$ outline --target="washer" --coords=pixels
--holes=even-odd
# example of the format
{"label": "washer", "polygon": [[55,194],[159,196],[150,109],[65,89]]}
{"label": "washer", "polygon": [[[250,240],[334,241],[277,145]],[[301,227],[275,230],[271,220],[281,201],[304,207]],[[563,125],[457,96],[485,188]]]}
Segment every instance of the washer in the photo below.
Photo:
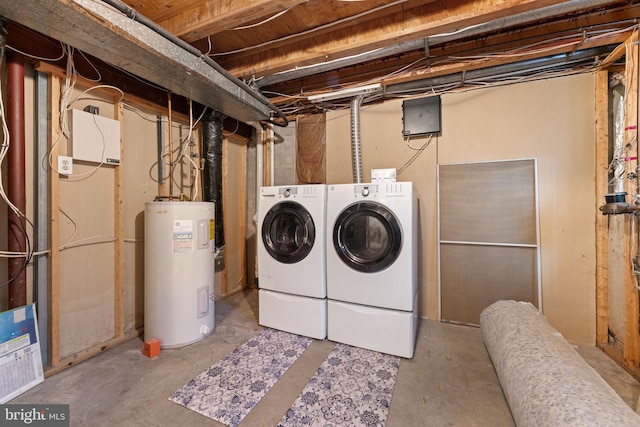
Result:
{"label": "washer", "polygon": [[417,327],[417,199],[412,182],[382,182],[374,183],[329,185],[327,197],[327,257],[328,338],[335,341],[409,358],[413,357]]}
{"label": "washer", "polygon": [[261,187],[258,210],[258,270],[259,298],[259,324],[266,326],[323,340],[326,336],[327,301],[326,296],[326,207],[327,185],[315,185]]}

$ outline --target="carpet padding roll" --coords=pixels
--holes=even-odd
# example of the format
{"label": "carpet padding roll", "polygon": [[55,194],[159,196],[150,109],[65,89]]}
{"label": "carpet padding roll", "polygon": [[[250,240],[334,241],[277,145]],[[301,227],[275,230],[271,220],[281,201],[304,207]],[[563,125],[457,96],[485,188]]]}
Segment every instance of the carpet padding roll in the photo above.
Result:
{"label": "carpet padding roll", "polygon": [[561,426],[640,426],[640,418],[574,349],[547,321],[532,304],[513,301],[498,301],[481,312],[480,321],[483,338],[515,422],[518,427]]}

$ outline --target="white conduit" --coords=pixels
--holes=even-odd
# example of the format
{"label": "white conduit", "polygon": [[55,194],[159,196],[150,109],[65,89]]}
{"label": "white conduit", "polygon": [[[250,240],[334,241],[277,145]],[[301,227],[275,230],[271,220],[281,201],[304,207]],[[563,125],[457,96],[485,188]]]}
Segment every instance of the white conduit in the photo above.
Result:
{"label": "white conduit", "polygon": [[640,418],[575,350],[532,304],[512,301],[498,301],[481,312],[480,321],[483,338],[515,422],[518,427],[563,426],[608,426],[613,427],[640,426]]}

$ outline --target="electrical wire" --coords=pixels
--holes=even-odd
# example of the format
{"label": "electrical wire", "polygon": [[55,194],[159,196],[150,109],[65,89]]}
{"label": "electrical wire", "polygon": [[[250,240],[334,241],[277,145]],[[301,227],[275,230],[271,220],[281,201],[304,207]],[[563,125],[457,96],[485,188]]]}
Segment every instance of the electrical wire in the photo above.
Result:
{"label": "electrical wire", "polygon": [[[42,57],[24,52],[18,49],[7,44],[6,43],[6,48],[13,51],[18,53],[36,60],[54,62],[58,61],[64,58],[64,57],[66,53],[63,46],[62,52],[59,57],[55,58],[52,58]],[[62,47],[62,42],[60,42],[60,43]]]}
{"label": "electrical wire", "polygon": [[416,151],[396,172],[396,176],[398,176],[404,172],[424,151],[430,144],[433,138],[433,134],[429,134],[427,141],[420,147],[415,147],[410,144],[410,138],[407,137],[405,142],[409,148]]}
{"label": "electrical wire", "polygon": [[229,55],[243,52],[264,47],[272,44],[281,42],[290,39],[306,35],[338,25],[347,22],[358,19],[383,9],[407,2],[409,0],[397,0],[397,1],[387,4],[382,5],[355,15],[334,21],[298,33],[285,36],[275,40],[271,40],[248,47],[232,51],[217,53],[209,53],[209,57]]}
{"label": "electrical wire", "polygon": [[288,12],[293,8],[291,7],[290,7],[262,21],[258,22],[254,24],[250,24],[245,26],[241,26],[229,29],[232,31],[242,30],[254,28],[260,26],[273,20],[283,15]]}
{"label": "electrical wire", "polygon": [[[26,258],[19,270],[15,275],[0,285],[1,288],[6,286],[18,278],[26,269],[33,256],[33,249],[31,245],[31,241],[26,226],[27,223],[33,231],[33,224],[24,213],[20,211],[10,199],[6,193],[2,179],[4,175],[2,170],[5,159],[8,153],[11,142],[10,134],[7,123],[4,102],[3,86],[0,83],[0,117],[2,132],[2,142],[0,146],[0,199],[1,197],[15,216],[19,225],[19,231],[24,237],[26,246],[23,252],[3,252],[2,257],[11,257]],[[0,67],[5,56],[1,54],[0,61]]]}

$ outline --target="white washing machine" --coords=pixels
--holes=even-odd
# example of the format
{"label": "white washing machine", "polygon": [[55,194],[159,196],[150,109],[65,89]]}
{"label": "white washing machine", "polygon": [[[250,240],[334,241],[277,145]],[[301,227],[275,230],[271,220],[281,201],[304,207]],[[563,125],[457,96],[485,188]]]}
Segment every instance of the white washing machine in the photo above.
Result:
{"label": "white washing machine", "polygon": [[409,358],[413,357],[418,318],[417,295],[417,213],[418,205],[415,191],[412,182],[383,182],[375,183],[329,185],[327,197],[327,257],[328,338],[335,341]]}
{"label": "white washing machine", "polygon": [[326,339],[326,327],[327,317],[325,248],[326,230],[326,205],[327,187],[323,184],[313,185],[261,187],[258,211],[258,272],[259,298],[259,323],[264,326],[319,339]]}

